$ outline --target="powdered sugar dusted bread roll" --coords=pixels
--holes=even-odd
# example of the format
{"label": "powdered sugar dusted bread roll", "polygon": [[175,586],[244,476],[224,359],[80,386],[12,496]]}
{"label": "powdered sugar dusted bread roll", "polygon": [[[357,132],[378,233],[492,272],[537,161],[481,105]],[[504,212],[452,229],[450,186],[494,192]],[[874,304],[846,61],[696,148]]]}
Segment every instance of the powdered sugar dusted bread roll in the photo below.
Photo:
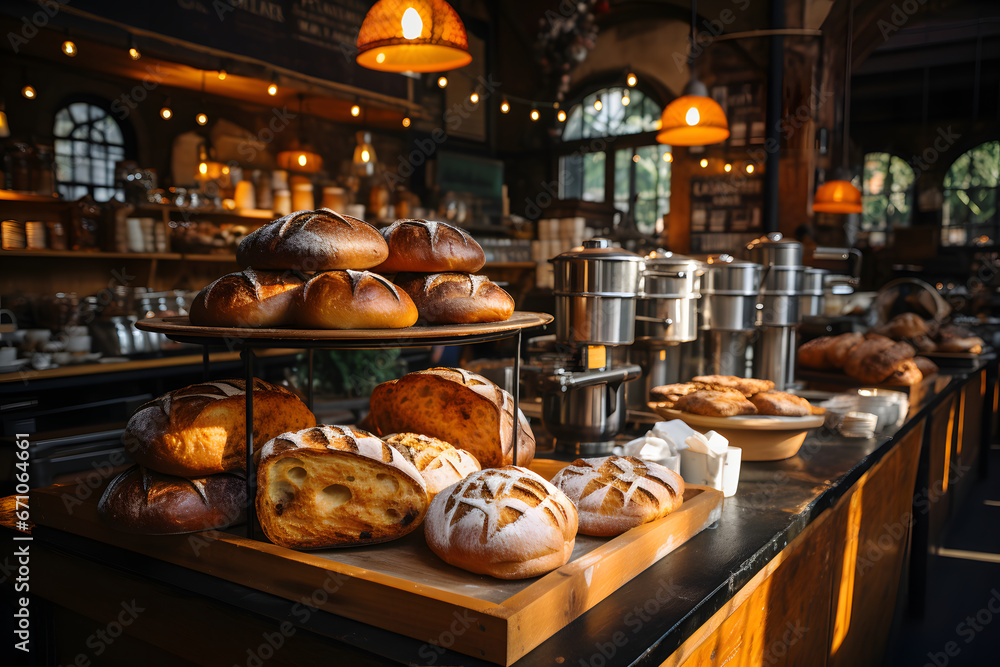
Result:
{"label": "powdered sugar dusted bread roll", "polygon": [[442,222],[408,219],[402,219],[382,230],[382,234],[388,245],[388,258],[374,269],[380,273],[419,272],[425,273],[455,271],[473,273],[485,265],[485,254],[480,245],[466,232],[458,227]]}
{"label": "powdered sugar dusted bread roll", "polygon": [[[432,436],[471,453],[483,467],[500,467],[513,462],[513,429],[514,417],[513,400],[510,394],[483,376],[458,368],[433,368],[428,370],[410,373],[399,379],[380,384],[372,392],[367,424],[380,435],[409,432]],[[526,419],[518,410],[518,465],[526,466],[534,457],[535,439]]]}
{"label": "powdered sugar dusted bread roll", "polygon": [[473,473],[457,484],[436,496],[429,507],[425,528],[425,537],[431,550],[449,564],[476,573],[503,579],[522,579],[546,573],[568,562],[575,544],[578,521],[576,508],[565,494],[537,474],[524,468],[507,466],[499,469],[488,469]]}
{"label": "powdered sugar dusted bread roll", "polygon": [[258,486],[256,500],[258,519],[267,537],[276,544],[294,549],[310,549],[381,542],[398,538],[410,532],[422,522],[427,509],[426,487],[420,474],[407,454],[369,433],[344,426],[324,425],[280,435],[263,446],[257,466]]}
{"label": "powdered sugar dusted bread roll", "polygon": [[507,292],[483,275],[450,272],[425,275],[403,274],[396,277],[396,284],[408,294],[416,305],[421,319],[431,323],[474,323],[507,321],[514,312],[514,301]]}
{"label": "powdered sugar dusted bread roll", "polygon": [[552,484],[564,492],[579,510],[579,533],[596,536],[611,536],[618,535],[636,526],[655,520],[668,514],[682,504],[685,484],[679,475],[662,465],[632,457],[610,456],[601,458],[578,459],[553,477]]}
{"label": "powdered sugar dusted bread roll", "polygon": [[397,448],[409,453],[425,482],[429,499],[433,499],[436,494],[470,474],[481,469],[479,462],[468,452],[454,447],[448,443],[436,438],[413,433],[396,433],[382,439]]}

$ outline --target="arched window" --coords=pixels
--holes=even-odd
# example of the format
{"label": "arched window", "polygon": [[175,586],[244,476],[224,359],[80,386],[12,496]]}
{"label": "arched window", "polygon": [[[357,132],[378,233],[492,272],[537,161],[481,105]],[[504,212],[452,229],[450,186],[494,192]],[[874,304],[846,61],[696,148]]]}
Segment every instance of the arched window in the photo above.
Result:
{"label": "arched window", "polygon": [[654,132],[662,110],[657,103],[635,88],[611,87],[589,94],[569,111],[562,135],[564,153],[559,159],[559,198],[611,203],[624,213],[632,213],[640,230],[647,233],[661,233],[663,216],[669,212],[671,147],[656,142]]}
{"label": "arched window", "polygon": [[864,160],[862,230],[881,232],[897,227],[909,226],[912,219],[915,173],[908,163],[900,157],[880,152],[866,154]]}
{"label": "arched window", "polygon": [[58,110],[55,116],[53,131],[55,142],[56,177],[58,190],[63,197],[72,200],[88,194],[101,203],[118,195],[120,199],[124,199],[123,189],[115,187],[115,164],[125,158],[125,143],[122,129],[114,118],[102,107],[86,102],[73,102]]}
{"label": "arched window", "polygon": [[997,189],[1000,184],[1000,141],[990,141],[975,147],[958,157],[946,172],[943,183],[943,202],[942,217],[943,229],[942,242],[947,245],[971,243],[981,245],[997,243],[999,226]]}

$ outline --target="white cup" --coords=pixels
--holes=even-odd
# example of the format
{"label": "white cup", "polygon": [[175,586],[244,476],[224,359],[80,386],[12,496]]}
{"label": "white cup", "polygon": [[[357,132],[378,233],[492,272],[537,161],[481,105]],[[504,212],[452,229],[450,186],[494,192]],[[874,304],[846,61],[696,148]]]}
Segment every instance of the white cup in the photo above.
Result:
{"label": "white cup", "polygon": [[66,344],[66,351],[75,354],[88,354],[91,350],[92,339],[91,336],[75,336],[67,339]]}
{"label": "white cup", "polygon": [[0,347],[0,365],[5,366],[11,365],[16,362],[18,350],[14,347]]}
{"label": "white cup", "polygon": [[65,365],[70,363],[73,357],[73,355],[68,352],[59,352],[52,354],[52,360],[55,364],[60,365]]}
{"label": "white cup", "polygon": [[723,468],[723,480],[722,489],[725,497],[732,497],[736,493],[738,486],[741,463],[742,452],[741,448],[731,446],[727,448],[725,460]]}

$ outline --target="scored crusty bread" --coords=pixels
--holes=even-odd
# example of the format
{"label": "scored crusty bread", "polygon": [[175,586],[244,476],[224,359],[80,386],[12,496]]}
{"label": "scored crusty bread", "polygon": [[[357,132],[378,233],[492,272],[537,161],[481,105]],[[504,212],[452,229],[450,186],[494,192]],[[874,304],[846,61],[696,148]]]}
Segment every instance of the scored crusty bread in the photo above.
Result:
{"label": "scored crusty bread", "polygon": [[668,408],[672,407],[680,397],[699,391],[715,391],[723,393],[732,393],[742,397],[744,396],[742,392],[734,388],[708,384],[699,382],[690,382],[686,383],[678,383],[654,387],[650,389],[651,399]]}
{"label": "scored crusty bread", "polygon": [[322,208],[314,211],[297,211],[264,225],[246,236],[237,249],[237,261],[242,268],[253,267],[260,269],[296,269],[308,272],[353,269],[367,269],[382,263],[388,255],[388,248],[382,235],[371,225],[361,220],[340,214],[329,209]]}
{"label": "scored crusty bread", "polygon": [[735,376],[717,375],[708,375],[706,376],[697,376],[692,378],[692,382],[698,382],[710,385],[717,385],[736,389],[748,397],[760,392],[769,390],[774,388],[774,382],[769,380],[765,380],[750,378],[743,378]]}
{"label": "scored crusty bread", "polygon": [[409,219],[402,219],[381,230],[388,247],[388,258],[374,269],[380,273],[419,272],[424,273],[447,272],[460,272],[473,273],[485,266],[485,254],[480,245],[463,229],[443,222]]}
{"label": "scored crusty bread", "polygon": [[849,376],[868,384],[877,384],[883,382],[893,374],[901,362],[913,358],[915,351],[911,345],[905,342],[895,342],[890,339],[880,336],[870,336],[866,341],[854,348],[848,356],[844,368],[845,373]]}
{"label": "scored crusty bread", "polygon": [[201,290],[192,303],[189,316],[192,324],[202,326],[254,327],[279,327],[289,324],[289,309],[297,291],[306,280],[290,271],[257,271],[248,267],[242,271],[228,274],[216,280]]}
{"label": "scored crusty bread", "polygon": [[865,339],[863,335],[859,333],[850,332],[834,336],[830,346],[826,351],[826,359],[833,368],[840,369],[844,368],[847,358],[854,348],[863,342]]}
{"label": "scored crusty bread", "polygon": [[756,407],[745,396],[732,392],[724,392],[705,390],[699,390],[677,399],[672,408],[677,410],[705,416],[724,417],[757,414]]}
{"label": "scored crusty bread", "polygon": [[807,368],[820,369],[832,368],[834,366],[827,357],[827,353],[834,343],[836,339],[832,336],[823,336],[803,343],[797,350],[797,362],[799,366]]}
{"label": "scored crusty bread", "polygon": [[684,482],[678,474],[660,464],[631,457],[610,456],[601,458],[578,459],[555,475],[551,483],[564,492],[577,508],[579,515],[579,533],[596,536],[616,536],[634,527],[657,519],[675,510],[683,502]]}
{"label": "scored crusty bread", "polygon": [[224,473],[191,479],[159,473],[140,466],[133,466],[116,476],[105,490],[98,504],[98,515],[103,522],[118,530],[141,534],[176,534],[223,528],[245,521],[246,481],[240,476]]}
{"label": "scored crusty bread", "polygon": [[507,292],[484,276],[465,273],[448,272],[425,275],[401,274],[396,277],[395,283],[411,297],[417,308],[421,319],[433,324],[498,322],[508,320],[514,312],[514,301]]}
{"label": "scored crusty bread", "polygon": [[455,447],[437,438],[414,433],[398,433],[381,438],[397,448],[408,452],[425,482],[428,498],[432,500],[436,494],[481,468],[480,464],[469,452]]}
{"label": "scored crusty bread", "polygon": [[418,311],[408,295],[382,276],[369,271],[324,271],[313,277],[296,293],[291,312],[292,322],[300,327],[314,329],[380,329],[409,327],[417,321]]}
{"label": "scored crusty bread", "polygon": [[[198,477],[229,471],[244,471],[246,466],[246,446],[245,381],[235,379],[197,384],[170,392],[138,408],[128,422],[123,437],[125,449],[135,462],[162,473],[187,477]],[[315,417],[300,399],[287,389],[255,378],[253,386],[253,420],[255,441],[258,445],[281,433],[315,425]]]}
{"label": "scored crusty bread", "polygon": [[810,403],[804,398],[780,391],[772,390],[756,394],[749,399],[757,409],[758,414],[776,416],[807,416],[813,413]]}
{"label": "scored crusty bread", "polygon": [[374,543],[395,539],[409,533],[421,523],[427,510],[426,488],[422,477],[407,454],[369,433],[344,426],[323,425],[280,435],[263,446],[257,467],[258,487],[256,501],[258,519],[267,537],[276,544],[294,549],[313,549],[337,546]]}
{"label": "scored crusty bread", "polygon": [[[514,419],[513,400],[510,394],[483,376],[459,368],[433,368],[408,374],[399,379],[380,384],[372,392],[367,423],[379,435],[403,432],[414,432],[438,438],[471,453],[485,469],[513,463],[513,441],[512,436]],[[527,466],[534,457],[535,439],[527,420],[518,410],[518,465]]]}
{"label": "scored crusty bread", "polygon": [[430,549],[447,563],[472,572],[504,579],[521,579],[539,575],[564,565],[572,555],[578,524],[577,509],[563,492],[535,473],[525,468],[508,466],[475,472],[435,497],[429,508],[425,528],[425,538]]}

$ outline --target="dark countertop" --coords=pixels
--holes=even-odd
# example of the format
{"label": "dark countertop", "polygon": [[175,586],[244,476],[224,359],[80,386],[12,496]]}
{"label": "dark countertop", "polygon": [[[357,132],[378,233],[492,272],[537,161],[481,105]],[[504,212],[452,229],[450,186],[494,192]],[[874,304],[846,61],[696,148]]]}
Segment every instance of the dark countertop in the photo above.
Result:
{"label": "dark countertop", "polygon": [[[964,384],[966,373],[946,377],[912,409],[905,424],[892,434],[871,439],[847,439],[821,429],[812,433],[797,456],[778,462],[743,462],[738,493],[725,501],[721,520],[672,552],[520,660],[515,665],[659,665],[820,514],[835,503],[868,470],[879,461],[936,406]],[[67,551],[133,572],[139,576],[203,595],[273,619],[299,622],[289,613],[294,602],[58,531],[38,527],[35,536]],[[302,627],[333,640],[331,658],[340,642],[380,657],[384,664],[486,665],[490,663],[328,613],[316,613]]]}

